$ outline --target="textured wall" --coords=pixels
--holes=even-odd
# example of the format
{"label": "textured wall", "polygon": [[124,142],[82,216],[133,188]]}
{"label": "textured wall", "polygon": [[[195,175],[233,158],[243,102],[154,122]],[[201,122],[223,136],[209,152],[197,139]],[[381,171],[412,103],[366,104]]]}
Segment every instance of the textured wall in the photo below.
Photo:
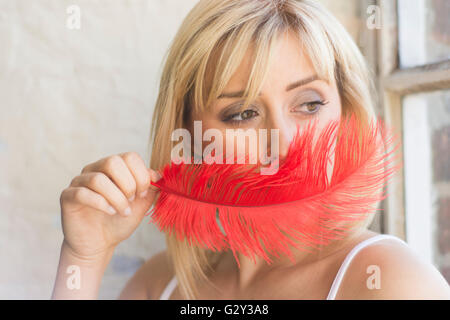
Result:
{"label": "textured wall", "polygon": [[[63,234],[60,227],[59,195],[85,165],[108,155],[132,150],[138,152],[148,164],[147,144],[153,103],[156,99],[158,78],[162,58],[181,21],[196,1],[192,0],[173,0],[155,1],[133,0],[72,1],[54,0],[0,0],[0,195],[0,298],[50,298]],[[105,276],[100,296],[114,299],[126,280],[144,260],[165,247],[164,238],[152,224],[143,223],[131,237],[119,246]],[[81,29],[68,29],[66,23],[70,15],[65,11],[70,4],[77,4],[81,10]]]}
{"label": "textured wall", "polygon": [[[148,164],[147,143],[152,109],[156,96],[162,58],[182,19],[197,1],[189,0],[0,0],[0,298],[46,299],[50,297],[59,256],[61,240],[59,196],[62,191],[85,165],[108,155],[129,151],[137,151]],[[116,298],[127,280],[142,262],[165,247],[164,238],[152,224],[143,223],[132,236],[118,247],[105,275],[100,294],[100,298]],[[357,12],[354,1],[342,0],[332,5],[350,28],[356,37],[354,17]],[[66,22],[70,15],[65,11],[73,3],[81,9],[81,29],[69,29]]]}

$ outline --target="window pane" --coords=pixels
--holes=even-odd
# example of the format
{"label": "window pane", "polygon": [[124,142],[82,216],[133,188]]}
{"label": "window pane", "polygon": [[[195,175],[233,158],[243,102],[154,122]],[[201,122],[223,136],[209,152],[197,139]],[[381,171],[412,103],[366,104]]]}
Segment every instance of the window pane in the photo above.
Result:
{"label": "window pane", "polygon": [[416,66],[445,60],[450,58],[450,1],[446,0],[398,0],[399,37],[400,65],[403,68]]}
{"label": "window pane", "polygon": [[418,94],[406,96],[403,101],[404,143],[406,227],[407,240],[420,254],[438,267],[446,279],[450,282],[450,167],[449,163],[450,155],[450,90]]}

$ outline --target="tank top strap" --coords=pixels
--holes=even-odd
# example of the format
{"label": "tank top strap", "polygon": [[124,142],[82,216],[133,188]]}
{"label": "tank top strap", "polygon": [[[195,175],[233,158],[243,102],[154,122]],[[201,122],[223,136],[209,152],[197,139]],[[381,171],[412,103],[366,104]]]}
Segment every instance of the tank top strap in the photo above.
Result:
{"label": "tank top strap", "polygon": [[161,295],[159,300],[168,300],[173,292],[177,285],[177,280],[176,276],[173,276],[173,277],[163,291]]}
{"label": "tank top strap", "polygon": [[378,234],[359,243],[348,253],[339,269],[337,274],[333,282],[327,297],[327,300],[334,300],[335,298],[346,271],[352,260],[361,249],[370,245],[371,244],[384,239],[392,239],[397,240],[406,245],[408,245],[403,240],[397,237],[392,235],[382,234]]}
{"label": "tank top strap", "polygon": [[[406,242],[399,238],[395,236],[383,234],[379,234],[363,241],[359,243],[348,253],[339,269],[337,274],[333,282],[327,297],[327,300],[334,300],[338,291],[340,285],[343,279],[345,273],[352,260],[361,249],[370,245],[371,244],[384,239],[393,239],[401,242],[406,245]],[[174,276],[167,285],[163,291],[161,295],[159,300],[168,300],[173,292],[177,285],[177,280],[176,276]]]}

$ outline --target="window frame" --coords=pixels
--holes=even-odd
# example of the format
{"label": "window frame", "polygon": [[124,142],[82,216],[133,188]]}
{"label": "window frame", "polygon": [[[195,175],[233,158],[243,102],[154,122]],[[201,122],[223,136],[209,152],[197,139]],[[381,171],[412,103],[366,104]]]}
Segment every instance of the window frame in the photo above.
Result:
{"label": "window frame", "polygon": [[[376,4],[380,9],[382,27],[376,31],[377,43],[376,79],[377,87],[380,97],[380,112],[385,123],[392,129],[402,143],[401,149],[402,161],[404,161],[405,152],[403,143],[405,139],[403,127],[403,98],[407,95],[446,89],[450,89],[450,59],[441,62],[431,63],[415,67],[405,68],[400,68],[399,61],[399,45],[398,0],[377,0]],[[382,224],[384,233],[392,234],[410,242],[417,243],[419,235],[411,232],[407,232],[406,193],[405,168],[403,167],[395,176],[387,187],[388,197],[382,203],[383,210]],[[427,258],[431,258],[432,252],[424,252]],[[425,237],[431,237],[431,230],[427,230]],[[430,251],[430,248],[421,250]]]}

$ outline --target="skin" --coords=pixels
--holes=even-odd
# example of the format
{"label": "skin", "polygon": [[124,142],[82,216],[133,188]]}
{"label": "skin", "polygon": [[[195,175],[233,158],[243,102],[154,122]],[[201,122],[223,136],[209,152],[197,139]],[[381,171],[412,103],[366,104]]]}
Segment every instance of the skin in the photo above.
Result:
{"label": "skin", "polygon": [[[61,194],[61,203],[64,238],[52,299],[96,299],[103,274],[117,245],[131,235],[140,223],[151,204],[157,199],[158,190],[150,185],[150,180],[156,181],[160,178],[154,170],[146,168],[142,159],[135,153],[126,153],[105,158],[86,166],[82,171]],[[234,123],[224,121],[223,114],[228,114],[229,107],[243,100],[238,97],[228,97],[217,99],[208,111],[200,114],[192,114],[190,120],[201,120],[203,129],[216,128],[224,133],[227,128],[280,129],[280,158],[285,157],[297,124],[303,126],[315,116],[319,119],[319,128],[340,117],[342,110],[339,94],[336,84],[317,79],[286,91],[286,87],[299,80],[310,79],[316,74],[309,60],[302,53],[294,36],[289,34],[281,40],[260,95],[251,107],[252,112],[241,110],[232,112]],[[295,251],[295,264],[286,258],[279,258],[269,266],[260,258],[255,264],[248,258],[239,253],[240,269],[230,252],[225,252],[214,267],[211,282],[222,291],[203,285],[199,289],[200,299],[325,299],[335,276],[345,257],[356,244],[375,235],[372,231],[363,229],[316,252],[310,253]],[[408,247],[391,240],[382,240],[361,250],[349,266],[337,295],[336,299],[450,299],[450,289],[445,280],[435,267],[423,261]],[[174,275],[174,270],[168,261],[167,252],[163,251],[148,259],[128,282],[121,294],[119,299],[159,299],[163,289]],[[225,94],[243,90],[249,75],[249,53],[224,89]],[[67,277],[66,270],[69,265],[78,265],[83,276],[80,290],[68,290],[66,286]],[[373,290],[367,288],[367,266],[377,265],[381,273],[381,289]],[[173,293],[170,299],[182,299],[178,286]],[[108,213],[109,204],[115,209],[116,213]],[[319,99],[322,103],[311,103]]]}

